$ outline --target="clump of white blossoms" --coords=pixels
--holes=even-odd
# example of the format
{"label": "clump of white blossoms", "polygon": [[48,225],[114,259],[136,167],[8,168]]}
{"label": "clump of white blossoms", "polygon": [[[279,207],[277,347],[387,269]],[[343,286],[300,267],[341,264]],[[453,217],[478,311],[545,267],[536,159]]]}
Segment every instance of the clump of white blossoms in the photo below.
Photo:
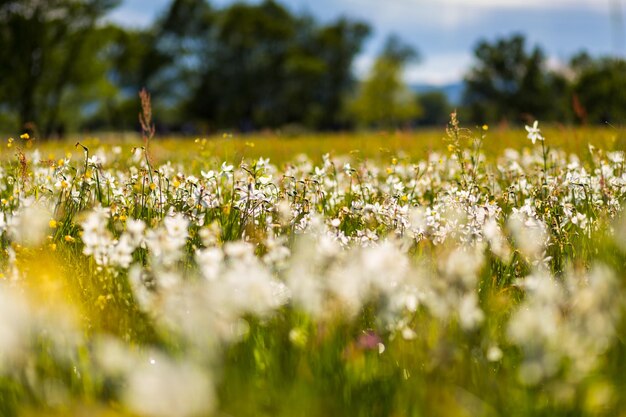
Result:
{"label": "clump of white blossoms", "polygon": [[95,207],[86,217],[81,224],[82,230],[82,240],[84,244],[83,252],[85,255],[92,256],[96,263],[100,267],[119,267],[125,269],[129,268],[133,260],[132,255],[135,250],[144,243],[144,239],[143,235],[145,228],[145,223],[140,220],[135,220],[131,219],[127,221],[127,231],[121,235],[119,239],[115,239],[113,235],[107,226],[110,218],[110,208]]}
{"label": "clump of white blossoms", "polygon": [[183,257],[183,249],[187,241],[189,221],[180,213],[166,216],[161,226],[155,229],[147,230],[145,239],[146,244],[150,252],[152,261],[154,265],[160,268],[170,268]]}
{"label": "clump of white blossoms", "polygon": [[538,271],[522,280],[520,284],[526,292],[526,298],[511,317],[508,326],[508,335],[511,341],[521,346],[527,356],[518,373],[523,383],[534,385],[552,377],[564,368],[568,370],[568,381],[577,381],[583,379],[596,367],[602,356],[611,345],[616,335],[616,328],[620,310],[624,302],[619,298],[618,283],[612,271],[604,266],[595,266],[588,274],[568,273],[561,282],[543,271]]}

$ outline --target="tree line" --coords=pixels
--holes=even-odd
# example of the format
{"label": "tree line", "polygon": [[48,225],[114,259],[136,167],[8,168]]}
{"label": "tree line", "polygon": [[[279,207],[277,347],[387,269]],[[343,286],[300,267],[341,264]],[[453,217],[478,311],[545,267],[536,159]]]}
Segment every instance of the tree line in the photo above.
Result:
{"label": "tree line", "polygon": [[[403,70],[420,58],[415,49],[395,36],[389,37],[364,80],[356,80],[352,66],[372,31],[366,22],[344,18],[323,24],[310,16],[295,14],[275,0],[267,0],[256,4],[236,3],[218,9],[206,0],[172,0],[164,12],[148,27],[140,29],[123,27],[106,20],[120,0],[0,0],[0,125],[4,131],[34,131],[41,137],[61,136],[72,130],[131,130],[137,128],[138,92],[145,87],[151,93],[159,129],[190,133],[232,129],[247,131],[267,128],[325,130],[361,128],[399,128],[445,123],[452,106],[441,92],[417,95],[403,81]],[[489,41],[484,39],[475,46],[475,63],[466,75],[462,103],[456,103],[463,118],[480,124],[499,122],[521,123],[534,118],[570,123],[618,123],[626,117],[626,97],[621,93],[626,85],[626,62],[613,57],[594,58],[582,52],[557,69],[548,67],[546,55],[539,46],[529,47],[521,34]]]}

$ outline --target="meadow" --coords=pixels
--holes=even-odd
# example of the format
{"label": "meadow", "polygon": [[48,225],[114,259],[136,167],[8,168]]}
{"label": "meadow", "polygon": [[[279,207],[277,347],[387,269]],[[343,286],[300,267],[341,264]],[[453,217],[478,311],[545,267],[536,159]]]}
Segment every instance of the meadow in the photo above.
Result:
{"label": "meadow", "polygon": [[113,134],[42,143],[27,135],[6,139],[0,158],[0,268],[0,416],[45,416],[626,416],[626,241],[624,152],[626,137],[620,127],[576,128],[535,125],[520,128],[479,126],[466,129],[454,118],[441,130],[288,136],[277,134],[188,138],[154,138],[148,122],[143,136]]}

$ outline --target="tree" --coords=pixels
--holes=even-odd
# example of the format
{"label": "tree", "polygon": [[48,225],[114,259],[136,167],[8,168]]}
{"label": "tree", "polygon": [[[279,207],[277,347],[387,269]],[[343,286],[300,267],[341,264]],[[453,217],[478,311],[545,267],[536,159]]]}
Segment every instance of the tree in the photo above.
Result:
{"label": "tree", "polygon": [[[474,51],[477,62],[466,76],[466,89],[464,95],[464,103],[471,111],[470,117],[477,122],[506,120],[511,121],[525,121],[540,117],[544,120],[564,116],[565,111],[562,105],[563,78],[546,70],[544,53],[537,45],[529,52],[526,47],[525,38],[521,35],[514,35],[508,38],[501,38],[492,43],[484,40],[477,45]],[[555,106],[555,101],[561,105]]]}
{"label": "tree", "polygon": [[331,128],[340,123],[339,112],[343,95],[348,92],[352,84],[351,65],[369,31],[364,24],[343,19],[325,26],[320,26],[310,17],[293,15],[286,8],[271,0],[257,4],[237,3],[216,13],[211,33],[204,43],[205,52],[199,74],[199,83],[187,105],[188,114],[196,120],[211,122],[215,127],[236,127],[246,130],[262,127],[278,127],[291,123],[302,123],[314,128]]}
{"label": "tree", "polygon": [[345,96],[352,92],[355,82],[351,69],[353,62],[369,32],[368,25],[346,19],[320,24],[309,16],[295,15],[276,1],[268,0],[253,4],[239,2],[216,10],[205,0],[171,0],[164,13],[148,29],[128,29],[105,23],[101,18],[121,0],[0,0],[0,78],[0,122],[14,124],[15,128],[37,130],[43,136],[81,127],[127,129],[136,127],[137,92],[144,87],[151,92],[155,111],[163,127],[181,128],[186,121],[216,128],[238,128],[245,130],[268,127],[275,128],[288,124],[302,124],[315,129],[334,129],[345,124],[341,111]]}
{"label": "tree", "polygon": [[38,129],[44,137],[63,130],[65,122],[60,120],[64,104],[70,105],[96,78],[100,77],[102,68],[93,59],[106,42],[104,38],[105,31],[95,25],[104,14],[117,4],[117,0],[6,0],[0,3],[0,63],[0,78],[2,82],[0,89],[0,106],[15,114],[20,131]]}
{"label": "tree", "polygon": [[344,126],[348,123],[343,116],[343,108],[345,100],[352,92],[356,84],[352,71],[352,65],[356,56],[360,51],[364,41],[370,35],[370,29],[365,23],[352,21],[342,18],[335,22],[317,29],[314,33],[312,41],[312,52],[324,62],[324,71],[315,84],[312,90],[314,95],[313,100],[316,107],[314,112],[309,111],[308,116],[319,114],[318,121],[315,125],[319,128],[333,129]]}
{"label": "tree", "polygon": [[624,123],[626,119],[626,97],[623,93],[626,89],[626,61],[615,58],[601,58],[594,60],[587,55],[580,55],[572,58],[572,67],[576,74],[573,90],[574,94],[573,98],[577,112],[578,119],[583,122],[588,121],[595,123],[615,122]]}
{"label": "tree", "polygon": [[445,126],[450,119],[450,115],[453,109],[448,100],[447,96],[442,91],[433,91],[420,94],[417,99],[418,105],[422,110],[422,115],[417,119],[418,124],[428,126]]}
{"label": "tree", "polygon": [[409,46],[404,44],[396,37],[392,36],[387,41],[382,52],[377,58],[368,76],[363,82],[356,97],[350,104],[350,111],[359,123],[368,126],[373,126],[389,128],[410,122],[420,115],[421,111],[413,93],[405,84],[402,79],[404,69],[407,63],[417,58],[417,52]]}
{"label": "tree", "polygon": [[158,108],[162,107],[165,111],[161,114],[172,114],[181,108],[197,88],[200,82],[200,74],[202,67],[212,60],[211,53],[214,47],[211,37],[216,15],[206,0],[173,0],[167,10],[155,23],[150,33],[149,47],[142,58],[138,76],[135,95],[143,88],[148,88],[151,93],[154,105]]}

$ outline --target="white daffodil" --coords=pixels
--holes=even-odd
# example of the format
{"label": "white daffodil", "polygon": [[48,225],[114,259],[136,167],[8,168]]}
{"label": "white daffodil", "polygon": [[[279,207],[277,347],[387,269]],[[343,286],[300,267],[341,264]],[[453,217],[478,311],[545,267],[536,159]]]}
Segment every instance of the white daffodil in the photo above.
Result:
{"label": "white daffodil", "polygon": [[533,145],[535,144],[537,140],[541,141],[545,140],[541,133],[540,129],[538,127],[538,121],[535,121],[532,127],[530,126],[525,126],[525,130],[526,129],[528,133],[527,137],[532,141]]}

